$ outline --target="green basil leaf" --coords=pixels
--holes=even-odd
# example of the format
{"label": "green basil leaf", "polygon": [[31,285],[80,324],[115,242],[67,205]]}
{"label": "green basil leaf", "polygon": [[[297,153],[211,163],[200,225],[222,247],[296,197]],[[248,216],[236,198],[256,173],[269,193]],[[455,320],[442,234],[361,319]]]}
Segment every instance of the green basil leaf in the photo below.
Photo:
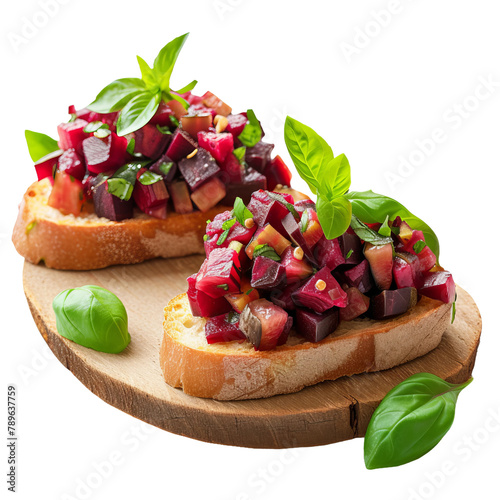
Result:
{"label": "green basil leaf", "polygon": [[389,225],[389,218],[387,215],[378,232],[378,233],[383,236],[387,237],[391,236],[392,233],[391,228]]}
{"label": "green basil leaf", "polygon": [[440,251],[438,238],[432,229],[423,221],[412,213],[400,203],[389,197],[372,192],[374,191],[357,192],[353,191],[346,194],[345,197],[351,201],[353,213],[359,218],[367,223],[383,222],[387,214],[390,220],[394,220],[398,216],[409,224],[413,230],[421,230],[424,235],[426,243],[436,256],[439,262],[439,255]]}
{"label": "green basil leaf", "polygon": [[152,162],[148,161],[138,161],[129,163],[121,167],[113,174],[111,178],[115,178],[122,179],[128,182],[133,186],[134,186],[137,178],[137,174],[141,168],[145,167]]}
{"label": "green basil leaf", "polygon": [[471,383],[472,378],[462,384],[451,384],[434,375],[427,373],[412,375],[389,392],[375,411],[368,426],[364,444],[364,456],[366,467],[370,469],[399,466],[420,458],[434,448],[449,430],[453,422],[458,395],[465,387]]}
{"label": "green basil leaf", "polygon": [[218,288],[220,288],[226,291],[228,291],[229,287],[228,284],[220,284],[215,286]]}
{"label": "green basil leaf", "polygon": [[347,261],[350,258],[353,252],[353,249],[350,249],[345,258]]}
{"label": "green basil leaf", "polygon": [[135,139],[133,136],[128,142],[126,150],[129,155],[134,156],[135,154]]}
{"label": "green basil leaf", "polygon": [[313,193],[319,193],[325,198],[332,199],[337,196],[341,196],[348,191],[351,182],[349,161],[343,154],[335,158],[331,148],[325,140],[311,128],[288,116],[285,122],[285,141],[287,148],[300,176],[306,181]]}
{"label": "green basil leaf", "polygon": [[318,218],[327,239],[334,239],[342,235],[349,227],[351,220],[351,203],[343,197],[337,197],[330,201],[319,194],[318,196],[316,205]]}
{"label": "green basil leaf", "polygon": [[144,92],[146,89],[145,82],[138,78],[122,78],[114,81],[103,89],[97,96],[93,102],[86,107],[94,112],[103,113],[115,112],[121,110],[127,102],[140,93]]}
{"label": "green basil leaf", "polygon": [[248,147],[252,147],[256,145],[261,139],[262,135],[262,130],[259,122],[253,110],[249,109],[247,112],[247,116],[248,122],[242,132],[238,137],[242,144]]}
{"label": "green basil leaf", "polygon": [[278,262],[282,261],[280,257],[272,247],[267,244],[261,244],[256,246],[254,250],[253,257],[254,259],[260,256],[266,257]]}
{"label": "green basil leaf", "polygon": [[170,78],[174,67],[180,52],[190,33],[185,34],[180,36],[171,41],[162,48],[155,59],[153,68],[156,74],[161,75],[161,79],[159,82],[161,90],[169,91],[170,87]]}
{"label": "green basil leaf", "polygon": [[141,72],[142,79],[146,86],[146,88],[155,93],[159,90],[159,85],[157,79],[157,75],[155,71],[151,68],[149,66],[143,58],[139,56],[136,56]]}
{"label": "green basil leaf", "polygon": [[160,101],[160,93],[153,94],[147,91],[136,96],[130,101],[127,104],[120,113],[117,124],[117,133],[119,136],[123,136],[139,129],[149,122],[158,108]]}
{"label": "green basil leaf", "polygon": [[176,91],[179,94],[183,94],[190,91],[194,89],[198,82],[197,80],[194,80],[182,88]]}
{"label": "green basil leaf", "polygon": [[126,310],[123,304],[115,294],[101,287],[89,285],[63,291],[54,298],[53,307],[55,313],[57,330],[60,335],[81,345],[99,351],[109,353],[119,353],[127,347],[131,339],[128,330],[128,319]]}
{"label": "green basil leaf", "polygon": [[178,95],[173,93],[171,94],[166,94],[168,95],[174,100],[175,100],[181,103],[186,110],[188,109],[190,105],[185,99]]}
{"label": "green basil leaf", "polygon": [[173,125],[177,128],[180,126],[180,122],[179,121],[174,115],[170,115],[169,118],[169,119]]}
{"label": "green basil leaf", "polygon": [[283,195],[274,192],[268,191],[268,196],[272,199],[280,203],[286,207],[293,215],[296,219],[300,219],[300,216],[295,208],[293,204],[289,203],[284,197]]}
{"label": "green basil leaf", "polygon": [[307,229],[309,222],[309,215],[307,210],[304,210],[304,212],[302,214],[300,222],[300,227],[301,233],[304,233]]}
{"label": "green basil leaf", "polygon": [[101,121],[94,121],[86,125],[83,131],[86,133],[93,133],[100,129],[109,129],[109,125],[104,123]]}
{"label": "green basil leaf", "polygon": [[421,240],[418,240],[413,246],[413,250],[414,250],[416,254],[418,254],[427,246],[425,242]]}
{"label": "green basil leaf", "polygon": [[235,218],[231,218],[231,219],[224,221],[222,225],[223,232],[218,239],[217,244],[218,245],[222,245],[225,241],[231,229],[234,225],[236,223],[236,219]]}
{"label": "green basil leaf", "polygon": [[130,182],[122,178],[109,178],[107,181],[107,188],[109,193],[119,198],[119,199],[127,201],[130,200],[133,190],[134,185]]}
{"label": "green basil leaf", "polygon": [[174,164],[173,162],[162,162],[160,166],[158,167],[161,172],[166,176],[168,175],[170,171]]}
{"label": "green basil leaf", "polygon": [[157,183],[155,182],[163,181],[163,178],[158,174],[154,172],[147,170],[146,171],[142,173],[140,177],[138,178],[139,182],[143,185],[151,185]]}
{"label": "green basil leaf", "polygon": [[29,153],[32,159],[35,163],[43,157],[60,149],[58,145],[58,142],[47,135],[29,130],[25,130],[25,136],[28,147]]}
{"label": "green basil leaf", "polygon": [[164,135],[172,135],[172,133],[169,127],[167,126],[160,126],[158,123],[156,126],[159,132],[160,132]]}
{"label": "green basil leaf", "polygon": [[232,213],[238,222],[243,226],[245,226],[245,219],[253,219],[253,215],[249,209],[246,206],[241,198],[237,196],[234,203],[234,207]]}
{"label": "green basil leaf", "polygon": [[245,161],[246,147],[244,146],[232,150],[234,155],[237,159],[241,166]]}
{"label": "green basil leaf", "polygon": [[365,224],[357,217],[353,214],[351,218],[351,227],[360,239],[364,240],[364,241],[377,246],[380,246],[388,244],[393,244],[393,241],[391,237],[382,236],[382,235],[370,228]]}

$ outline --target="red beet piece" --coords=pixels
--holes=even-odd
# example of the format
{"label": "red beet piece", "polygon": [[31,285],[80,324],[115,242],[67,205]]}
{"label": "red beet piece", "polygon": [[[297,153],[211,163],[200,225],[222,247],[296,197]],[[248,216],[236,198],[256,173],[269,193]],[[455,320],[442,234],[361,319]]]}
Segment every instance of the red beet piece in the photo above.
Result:
{"label": "red beet piece", "polygon": [[196,140],[198,133],[203,131],[208,132],[212,124],[213,117],[211,113],[202,113],[190,114],[181,117],[181,124],[183,129],[192,137]]}
{"label": "red beet piece", "polygon": [[374,319],[380,320],[390,318],[397,315],[403,314],[417,303],[418,294],[416,289],[412,287],[405,288],[394,290],[385,290],[379,294],[372,297],[369,312],[370,316]]}
{"label": "red beet piece", "polygon": [[205,212],[219,203],[226,195],[226,189],[224,184],[216,177],[212,177],[207,181],[196,189],[191,195],[191,199],[196,205],[201,212]]}
{"label": "red beet piece", "polygon": [[103,138],[93,136],[89,137],[83,141],[83,150],[88,170],[94,174],[115,171],[126,163],[129,156],[126,150],[128,142],[126,138],[118,136],[113,132]]}
{"label": "red beet piece", "polygon": [[220,172],[220,168],[215,160],[208,151],[200,147],[195,155],[190,158],[184,158],[179,161],[178,167],[185,180],[188,184],[192,191],[194,191],[209,179]]}
{"label": "red beet piece", "polygon": [[83,158],[77,153],[75,149],[72,148],[65,151],[64,152],[59,159],[58,164],[58,170],[63,171],[77,179],[82,181],[85,176],[86,172],[86,167]]}
{"label": "red beet piece", "polygon": [[187,184],[185,181],[179,181],[181,180],[170,183],[168,187],[168,191],[172,199],[174,206],[175,212],[179,214],[187,214],[193,212],[193,206]]}
{"label": "red beet piece", "polygon": [[53,185],[54,180],[54,176],[55,168],[58,164],[58,160],[61,156],[63,154],[63,150],[57,150],[56,152],[50,153],[39,160],[34,164],[37,175],[39,181],[45,178],[49,178]]}
{"label": "red beet piece", "polygon": [[231,153],[234,149],[233,136],[228,133],[221,133],[207,132],[203,131],[198,133],[198,142],[200,147],[206,149],[215,159],[220,165],[229,153]]}
{"label": "red beet piece", "polygon": [[271,291],[269,298],[273,303],[282,308],[288,311],[292,311],[296,309],[295,304],[292,299],[292,293],[296,290],[301,286],[301,282],[296,282],[283,287],[278,288]]}
{"label": "red beet piece", "polygon": [[197,274],[194,274],[187,278],[188,286],[187,294],[191,308],[192,314],[193,316],[202,317],[211,317],[226,313],[232,310],[231,306],[223,296],[215,299],[204,293],[196,289],[196,282]]}
{"label": "red beet piece", "polygon": [[286,233],[286,237],[291,240],[304,251],[304,255],[309,261],[315,265],[318,265],[316,252],[313,252],[312,248],[310,248],[303,236],[299,223],[296,220],[293,214],[287,211],[288,212],[282,220],[282,227]]}
{"label": "red beet piece", "polygon": [[365,258],[361,263],[348,270],[344,271],[344,276],[346,283],[351,287],[357,287],[362,294],[369,292],[372,289],[374,284],[371,274],[370,267],[368,262]]}
{"label": "red beet piece", "polygon": [[206,266],[198,272],[196,288],[214,298],[221,297],[228,293],[234,293],[239,292],[240,278],[240,263],[238,259],[237,252],[229,248],[217,249],[212,251],[207,259]]}
{"label": "red beet piece", "polygon": [[149,171],[150,170],[162,176],[165,183],[168,184],[173,181],[174,178],[177,171],[177,164],[172,160],[164,153],[156,162],[149,167]]}
{"label": "red beet piece", "polygon": [[52,207],[57,209],[64,214],[72,214],[76,216],[80,214],[83,204],[84,198],[82,182],[63,172],[56,172],[54,183],[53,187],[48,199],[47,204]]}
{"label": "red beet piece", "polygon": [[332,309],[321,314],[316,313],[305,309],[297,309],[296,314],[297,332],[310,342],[319,342],[335,331],[339,323],[339,309]]}
{"label": "red beet piece", "polygon": [[290,186],[291,184],[292,174],[287,166],[279,155],[272,160],[267,164],[263,172],[266,177],[267,181],[267,185],[269,190],[274,190],[277,185],[280,184],[283,186]]}
{"label": "red beet piece", "polygon": [[388,290],[391,286],[393,277],[392,273],[393,263],[393,249],[392,244],[388,243],[388,244],[376,246],[369,243],[365,243],[364,254],[370,265],[371,272],[377,286],[380,290]]}
{"label": "red beet piece", "polygon": [[239,327],[239,317],[233,313],[230,314],[223,314],[214,317],[208,318],[205,327],[205,332],[207,343],[210,344],[221,342],[228,342],[236,340],[245,340],[245,336]]}
{"label": "red beet piece", "polygon": [[108,192],[107,187],[107,182],[102,182],[93,189],[93,197],[95,212],[97,216],[106,218],[113,221],[120,221],[125,219],[129,219],[133,217],[133,203],[132,199],[128,200],[122,200],[116,196]]}
{"label": "red beet piece", "polygon": [[248,165],[253,168],[259,172],[264,173],[266,167],[271,160],[271,154],[275,144],[271,144],[260,141],[254,147],[246,149],[245,159]]}
{"label": "red beet piece", "polygon": [[454,302],[456,290],[453,278],[450,272],[446,271],[438,271],[436,272],[425,272],[423,278],[423,283],[419,289],[419,293],[425,296],[447,303]]}
{"label": "red beet piece", "polygon": [[324,235],[316,245],[313,252],[315,260],[318,263],[319,267],[328,267],[332,271],[336,269],[340,265],[345,263],[345,259],[338,239],[328,240]]}
{"label": "red beet piece", "polygon": [[347,296],[347,307],[339,309],[339,319],[343,321],[350,321],[354,319],[367,312],[370,306],[370,298],[363,294],[357,287],[351,287],[346,290]]}
{"label": "red beet piece", "polygon": [[227,206],[233,205],[237,196],[241,198],[246,205],[250,202],[252,194],[257,191],[266,189],[267,183],[265,176],[250,168],[249,168],[241,183],[230,183],[226,185],[226,195],[221,203]]}
{"label": "red beet piece", "polygon": [[363,259],[362,245],[359,237],[355,234],[353,230],[349,227],[347,231],[342,235],[338,238],[345,260],[345,264],[359,264]]}
{"label": "red beet piece", "polygon": [[80,119],[76,119],[74,122],[62,123],[57,127],[60,140],[59,141],[59,147],[64,150],[74,148],[78,153],[82,153],[82,143],[85,138],[89,137],[89,134],[85,133],[84,130],[88,123],[87,121]]}
{"label": "red beet piece", "polygon": [[273,289],[281,286],[281,285],[286,279],[285,268],[278,262],[263,256],[259,256],[254,261],[252,270],[251,285],[252,287],[260,289]]}
{"label": "red beet piece", "polygon": [[198,146],[196,142],[190,137],[188,133],[178,128],[174,133],[171,140],[170,144],[167,149],[166,154],[172,161],[177,162],[184,158],[194,151]]}
{"label": "red beet piece", "polygon": [[239,183],[243,182],[244,169],[235,155],[231,152],[226,156],[224,160],[220,165],[222,171],[222,175],[221,177],[224,183]]}
{"label": "red beet piece", "polygon": [[[152,184],[146,185],[142,184],[138,178],[135,184],[132,195],[135,202],[141,211],[149,215],[162,219],[166,218],[166,210],[162,210],[163,207],[166,207],[169,197],[166,186],[162,180],[160,180]],[[138,176],[139,178],[142,172],[139,172]]]}
{"label": "red beet piece", "polygon": [[134,151],[152,160],[157,160],[165,151],[172,138],[172,135],[161,133],[155,125],[149,123],[133,133],[135,144]]}

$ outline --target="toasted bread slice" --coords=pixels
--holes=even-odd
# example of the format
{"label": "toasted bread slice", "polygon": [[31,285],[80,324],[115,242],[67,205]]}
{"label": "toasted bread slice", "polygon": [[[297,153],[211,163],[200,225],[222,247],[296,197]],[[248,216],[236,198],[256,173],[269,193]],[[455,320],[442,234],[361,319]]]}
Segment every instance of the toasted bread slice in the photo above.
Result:
{"label": "toasted bread slice", "polygon": [[439,345],[443,334],[450,322],[450,313],[452,305],[424,297],[408,312],[392,319],[379,321],[362,319],[341,323],[336,331],[319,343],[310,343],[292,332],[286,344],[269,351],[256,351],[248,341],[211,344],[206,343],[204,331],[205,319],[192,316],[187,296],[183,294],[172,299],[165,309],[164,332],[160,353],[160,365],[166,382],[171,386],[182,388],[187,395],[220,400],[238,400],[264,398],[276,395],[296,392],[307,386],[351,375],[388,369],[426,354]]}
{"label": "toasted bread slice", "polygon": [[64,215],[58,210],[46,205],[51,189],[51,185],[48,179],[33,183],[26,192],[20,205],[18,217],[14,229],[12,239],[17,251],[30,262],[36,264],[43,261],[47,267],[58,269],[77,270],[86,270],[104,268],[112,265],[137,263],[157,257],[177,257],[195,254],[204,254],[203,237],[207,219],[212,219],[219,213],[230,208],[219,205],[204,213],[198,211],[185,215],[170,212],[165,220],[156,219],[138,211],[132,219],[116,222],[97,217],[94,212],[77,217],[70,215]]}

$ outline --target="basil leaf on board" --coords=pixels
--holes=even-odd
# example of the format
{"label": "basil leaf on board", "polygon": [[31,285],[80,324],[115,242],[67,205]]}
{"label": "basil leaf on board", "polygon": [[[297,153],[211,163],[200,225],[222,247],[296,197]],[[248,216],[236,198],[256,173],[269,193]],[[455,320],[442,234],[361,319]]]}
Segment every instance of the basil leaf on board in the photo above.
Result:
{"label": "basil leaf on board", "polygon": [[57,141],[48,136],[48,135],[28,130],[25,130],[25,136],[29,152],[31,158],[35,163],[43,157],[60,149]]}
{"label": "basil leaf on board", "polygon": [[143,185],[151,185],[163,180],[162,176],[154,172],[147,170],[146,171],[142,173],[138,179],[139,182]]}
{"label": "basil leaf on board", "polygon": [[294,164],[300,176],[306,181],[313,193],[319,193],[329,199],[342,195],[348,191],[351,182],[349,161],[343,154],[335,158],[331,148],[325,140],[311,128],[288,116],[285,122],[285,143]]}
{"label": "basil leaf on board", "polygon": [[136,57],[141,71],[142,80],[145,84],[147,89],[154,93],[159,92],[159,86],[157,80],[157,73],[151,68],[149,66],[143,58],[137,55]]}
{"label": "basil leaf on board", "polygon": [[117,197],[122,200],[126,201],[130,200],[133,191],[134,185],[130,182],[122,178],[115,177],[117,178],[109,178],[107,181],[107,189],[109,193]]}
{"label": "basil leaf on board", "polygon": [[253,110],[249,109],[247,112],[247,116],[248,122],[238,138],[241,142],[243,144],[248,147],[252,147],[256,145],[261,139],[262,135],[262,130],[259,122]]}
{"label": "basil leaf on board", "polygon": [[161,90],[169,91],[170,87],[170,78],[174,67],[181,50],[189,35],[189,33],[180,36],[171,41],[162,48],[155,59],[153,67],[155,73],[162,76],[159,82]]}
{"label": "basil leaf on board", "polygon": [[434,448],[448,431],[453,423],[457,399],[460,392],[472,382],[472,378],[462,384],[451,384],[436,376],[429,373],[421,373],[412,376],[402,382],[389,392],[375,411],[369,423],[364,442],[364,454],[365,464],[368,469],[372,469],[399,466],[420,458]]}
{"label": "basil leaf on board", "polygon": [[266,257],[273,260],[277,262],[278,262],[282,261],[280,257],[272,247],[267,244],[261,244],[256,246],[254,250],[253,257],[254,259],[260,256]]}
{"label": "basil leaf on board", "polygon": [[60,335],[81,345],[99,351],[109,353],[119,353],[127,347],[131,339],[128,330],[128,319],[126,310],[123,304],[115,294],[101,287],[89,285],[63,291],[55,297],[53,304],[56,320],[57,330]]}
{"label": "basil leaf on board", "polygon": [[321,195],[318,195],[316,204],[317,214],[325,235],[327,239],[333,239],[342,235],[348,228],[351,222],[351,203],[343,197],[339,197],[335,198],[331,201]]}
{"label": "basil leaf on board", "polygon": [[391,236],[392,233],[391,228],[389,225],[389,218],[387,215],[384,221],[379,229],[378,233],[383,236],[387,237]]}
{"label": "basil leaf on board", "polygon": [[376,246],[380,246],[388,244],[393,244],[393,239],[389,236],[384,236],[370,228],[365,224],[357,217],[353,214],[350,222],[351,227],[359,238],[371,244]]}
{"label": "basil leaf on board", "polygon": [[124,107],[127,102],[140,93],[144,92],[146,88],[145,82],[138,78],[122,78],[114,81],[103,89],[97,96],[93,102],[86,107],[95,112],[102,113],[106,113],[118,111]]}
{"label": "basil leaf on board", "polygon": [[351,201],[353,213],[360,219],[367,223],[382,222],[388,214],[390,220],[394,220],[398,215],[403,220],[408,223],[413,230],[421,230],[424,235],[426,243],[436,256],[439,262],[439,255],[440,251],[438,238],[432,229],[423,221],[412,213],[400,203],[389,197],[369,191],[359,192],[353,191],[346,194],[345,197]]}
{"label": "basil leaf on board", "polygon": [[253,219],[253,215],[251,211],[247,208],[243,201],[240,197],[236,197],[234,204],[234,207],[232,213],[233,215],[240,224],[245,227],[245,219]]}
{"label": "basil leaf on board", "polygon": [[127,104],[120,113],[117,123],[117,135],[122,136],[135,131],[142,127],[149,122],[158,108],[160,101],[160,94],[152,94],[149,90],[136,96],[130,101]]}

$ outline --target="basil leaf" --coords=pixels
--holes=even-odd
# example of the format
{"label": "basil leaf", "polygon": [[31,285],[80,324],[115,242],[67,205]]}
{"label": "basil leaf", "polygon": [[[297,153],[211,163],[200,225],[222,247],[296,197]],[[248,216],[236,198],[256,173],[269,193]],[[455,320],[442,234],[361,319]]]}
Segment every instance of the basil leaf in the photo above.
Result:
{"label": "basil leaf", "polygon": [[160,93],[154,94],[148,91],[136,95],[131,101],[130,100],[120,113],[117,124],[117,133],[119,136],[123,136],[139,129],[149,122],[154,115],[160,103]]}
{"label": "basil leaf", "polygon": [[157,80],[157,75],[155,71],[151,68],[149,66],[143,58],[139,56],[136,56],[141,72],[142,79],[144,82],[147,88],[155,93],[159,90],[159,86]]}
{"label": "basil leaf", "polygon": [[186,110],[188,109],[190,105],[185,99],[178,95],[173,93],[171,94],[167,94],[167,95],[172,98],[169,100],[175,100],[181,103]]}
{"label": "basil leaf", "polygon": [[381,235],[387,237],[391,236],[392,233],[391,228],[389,225],[389,218],[387,215],[386,218],[382,224],[378,232]]}
{"label": "basil leaf", "polygon": [[134,156],[135,154],[135,139],[133,136],[128,143],[127,146],[126,150],[129,155]]}
{"label": "basil leaf", "polygon": [[343,197],[337,197],[330,201],[322,196],[318,195],[316,207],[318,218],[327,239],[335,239],[344,233],[349,227],[351,220],[351,203]]}
{"label": "basil leaf", "polygon": [[162,162],[162,163],[158,168],[166,177],[169,173],[174,164],[172,163],[174,162]]}
{"label": "basil leaf", "polygon": [[233,215],[240,224],[245,227],[245,223],[246,219],[253,219],[253,215],[251,211],[247,208],[243,201],[240,197],[236,197],[234,204],[234,207],[232,213]]}
{"label": "basil leaf", "polygon": [[368,426],[364,444],[364,456],[366,467],[370,469],[399,466],[420,458],[434,448],[448,431],[453,423],[457,399],[460,392],[471,383],[472,378],[462,384],[451,384],[434,375],[427,373],[412,375],[389,392],[375,411]]}
{"label": "basil leaf", "polygon": [[156,126],[159,132],[160,132],[164,135],[172,135],[172,133],[169,127],[167,126],[160,126],[158,123]]}
{"label": "basil leaf", "polygon": [[304,233],[307,229],[309,222],[309,215],[307,210],[304,210],[304,212],[302,214],[300,222],[300,227],[301,233]]}
{"label": "basil leaf", "polygon": [[246,151],[246,147],[244,146],[232,150],[234,155],[237,159],[241,166],[244,163]]}
{"label": "basil leaf", "polygon": [[137,178],[137,174],[140,169],[148,165],[151,161],[139,161],[135,162],[129,163],[121,167],[113,174],[111,178],[118,178],[123,179],[129,182],[130,184],[135,185],[136,180]]}
{"label": "basil leaf", "polygon": [[170,115],[169,118],[169,119],[173,125],[177,128],[180,126],[180,122],[179,121],[174,115]]}
{"label": "basil leaf", "polygon": [[131,339],[128,330],[128,319],[126,310],[123,304],[115,294],[101,287],[89,285],[63,291],[53,299],[53,308],[55,313],[57,330],[60,335],[81,345],[99,351],[109,353],[119,353],[127,347]]}
{"label": "basil leaf", "polygon": [[101,139],[108,137],[111,133],[112,132],[108,129],[104,128],[100,128],[94,132],[94,136]]}
{"label": "basil leaf", "polygon": [[416,254],[418,254],[427,246],[425,242],[421,240],[418,240],[413,246],[413,250],[414,250]]}
{"label": "basil leaf", "polygon": [[226,291],[228,291],[229,287],[228,284],[220,284],[215,286],[218,288],[220,288]]}
{"label": "basil leaf", "polygon": [[122,178],[116,178],[115,177],[107,179],[107,188],[109,193],[117,197],[122,200],[128,201],[131,197],[133,191],[134,185],[130,182]]}
{"label": "basil leaf", "polygon": [[359,238],[371,244],[378,246],[389,244],[393,244],[392,238],[383,236],[377,232],[370,228],[365,224],[357,217],[353,214],[351,218],[351,227]]}
{"label": "basil leaf", "polygon": [[198,82],[197,80],[194,80],[182,88],[176,91],[179,94],[183,94],[189,92],[194,89]]}
{"label": "basil leaf", "polygon": [[311,128],[288,116],[285,122],[285,141],[287,148],[300,176],[304,179],[314,194],[318,193],[329,199],[342,195],[348,191],[351,182],[349,161],[343,154],[335,158],[332,149],[324,139]]}
{"label": "basil leaf", "polygon": [[155,73],[162,76],[159,82],[161,90],[165,90],[168,91],[170,87],[170,78],[175,64],[182,48],[190,33],[185,34],[180,36],[171,41],[161,49],[154,62],[154,66],[153,66]]}
{"label": "basil leaf", "polygon": [[223,222],[222,226],[223,232],[220,236],[217,242],[217,245],[222,245],[225,241],[231,229],[236,222],[236,218],[232,218]]}
{"label": "basil leaf", "polygon": [[249,109],[247,112],[247,116],[248,122],[238,138],[244,145],[248,147],[252,147],[256,145],[261,139],[262,135],[262,130],[259,122],[253,110]]}
{"label": "basil leaf", "polygon": [[29,130],[25,130],[25,136],[28,147],[29,153],[32,159],[35,163],[43,157],[60,149],[58,145],[58,142],[47,135]]}
{"label": "basil leaf", "polygon": [[413,230],[421,230],[424,234],[426,243],[436,256],[439,262],[439,242],[437,237],[433,230],[423,221],[413,214],[399,202],[389,197],[375,193],[371,191],[358,192],[352,191],[344,196],[352,202],[352,210],[355,215],[367,223],[383,222],[384,218],[388,215],[390,220],[394,220],[398,216],[409,224]]}
{"label": "basil leaf", "polygon": [[272,247],[267,244],[261,244],[256,246],[254,250],[253,256],[254,260],[257,257],[261,256],[269,258],[277,262],[278,262],[282,261],[280,257]]}
{"label": "basil leaf", "polygon": [[86,125],[83,131],[86,133],[93,133],[100,129],[104,128],[105,129],[109,129],[109,125],[104,123],[101,121],[94,121]]}
{"label": "basil leaf", "polygon": [[140,177],[138,178],[139,182],[143,185],[151,185],[163,180],[163,178],[158,174],[154,172],[147,170],[146,171],[142,173]]}
{"label": "basil leaf", "polygon": [[268,196],[272,199],[279,202],[280,203],[286,207],[293,215],[296,219],[300,219],[300,216],[296,210],[293,204],[289,203],[284,197],[283,195],[274,192],[268,191]]}
{"label": "basil leaf", "polygon": [[347,261],[350,258],[353,252],[353,249],[350,249],[345,258]]}
{"label": "basil leaf", "polygon": [[123,108],[127,102],[140,93],[144,92],[146,89],[145,83],[139,78],[122,78],[114,81],[103,89],[97,96],[93,102],[86,107],[94,112],[103,113],[115,112]]}

